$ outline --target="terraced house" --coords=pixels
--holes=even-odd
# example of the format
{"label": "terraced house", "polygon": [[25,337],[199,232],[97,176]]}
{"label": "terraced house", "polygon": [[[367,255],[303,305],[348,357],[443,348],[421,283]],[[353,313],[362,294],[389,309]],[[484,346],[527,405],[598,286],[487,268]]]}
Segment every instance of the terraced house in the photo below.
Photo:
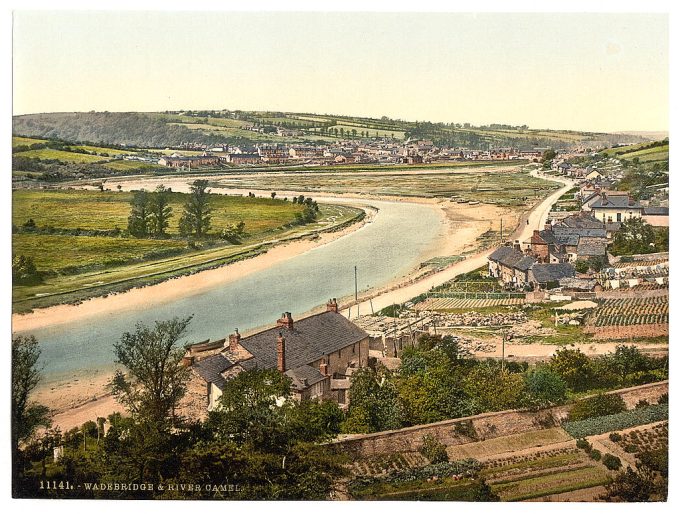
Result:
{"label": "terraced house", "polygon": [[193,399],[193,410],[204,413],[215,408],[227,382],[241,372],[254,369],[276,369],[291,378],[294,395],[297,399],[329,398],[343,405],[348,401],[347,392],[353,372],[368,365],[369,335],[338,312],[338,305],[336,299],[330,299],[326,306],[327,311],[294,321],[290,312],[283,313],[273,327],[242,338],[237,330],[227,338],[213,342],[207,341],[188,347],[183,363],[193,371],[189,389]]}

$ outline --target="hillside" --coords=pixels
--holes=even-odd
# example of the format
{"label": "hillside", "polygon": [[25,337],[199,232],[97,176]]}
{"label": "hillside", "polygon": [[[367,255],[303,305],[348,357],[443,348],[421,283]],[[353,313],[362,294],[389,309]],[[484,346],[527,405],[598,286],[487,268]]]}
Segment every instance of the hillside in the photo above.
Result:
{"label": "hillside", "polygon": [[253,111],[184,111],[159,113],[52,113],[15,116],[13,120],[13,134],[18,136],[61,139],[72,142],[86,142],[155,148],[174,147],[196,144],[212,145],[216,144],[297,143],[323,144],[344,139],[364,139],[387,138],[399,141],[410,139],[430,139],[438,146],[461,147],[485,150],[489,148],[508,147],[530,150],[538,147],[571,148],[580,146],[599,147],[643,142],[647,138],[628,134],[611,134],[541,129],[496,124],[478,127],[465,123],[438,123],[396,120],[383,117],[379,119],[345,116]]}

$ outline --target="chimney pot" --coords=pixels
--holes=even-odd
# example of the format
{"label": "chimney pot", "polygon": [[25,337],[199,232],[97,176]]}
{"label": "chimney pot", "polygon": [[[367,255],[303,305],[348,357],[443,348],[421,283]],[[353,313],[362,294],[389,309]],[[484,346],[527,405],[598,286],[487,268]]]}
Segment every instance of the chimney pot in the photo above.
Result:
{"label": "chimney pot", "polygon": [[333,312],[338,313],[338,306],[337,301],[334,297],[328,301],[328,302],[326,306],[327,308],[327,312]]}
{"label": "chimney pot", "polygon": [[279,320],[277,320],[277,326],[280,327],[284,327],[290,329],[288,330],[293,330],[294,322],[292,316],[290,312],[284,312]]}
{"label": "chimney pot", "polygon": [[229,337],[229,347],[230,351],[234,352],[238,350],[240,343],[241,336],[238,330],[238,328],[235,329],[235,334],[231,334]]}

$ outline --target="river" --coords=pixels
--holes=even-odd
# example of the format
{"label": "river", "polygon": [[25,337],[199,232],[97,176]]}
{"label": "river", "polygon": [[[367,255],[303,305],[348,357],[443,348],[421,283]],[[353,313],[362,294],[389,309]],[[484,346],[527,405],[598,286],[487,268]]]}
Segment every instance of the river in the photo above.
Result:
{"label": "river", "polygon": [[41,344],[44,383],[88,373],[111,371],[114,367],[113,343],[126,331],[133,331],[136,323],[150,324],[157,320],[194,315],[185,341],[194,342],[225,337],[237,327],[241,332],[275,322],[282,312],[289,311],[298,316],[324,303],[328,298],[352,295],[354,291],[354,267],[357,266],[359,291],[381,286],[406,273],[420,262],[425,254],[431,255],[442,230],[442,214],[430,205],[391,201],[334,199],[337,203],[368,204],[379,209],[372,222],[345,236],[262,270],[208,290],[156,305],[143,311],[106,312],[89,318],[32,331]]}

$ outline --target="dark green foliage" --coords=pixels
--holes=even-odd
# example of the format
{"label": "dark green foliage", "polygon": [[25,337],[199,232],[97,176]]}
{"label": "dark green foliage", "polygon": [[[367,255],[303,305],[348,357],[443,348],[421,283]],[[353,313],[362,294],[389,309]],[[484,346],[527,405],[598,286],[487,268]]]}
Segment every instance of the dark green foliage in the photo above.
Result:
{"label": "dark green foliage", "polygon": [[587,261],[582,260],[578,260],[574,265],[576,272],[581,273],[587,273],[590,267]]}
{"label": "dark green foliage", "polygon": [[32,258],[22,255],[12,256],[12,279],[15,284],[32,285],[42,282],[42,275],[37,269]]}
{"label": "dark green foliage", "polygon": [[172,215],[172,209],[169,204],[170,200],[170,191],[161,184],[155,190],[151,195],[149,206],[150,215],[149,220],[149,232],[156,237],[163,237],[167,234],[165,232],[169,225],[169,221]]}
{"label": "dark green foliage", "polygon": [[350,396],[350,403],[347,418],[343,424],[342,432],[372,432],[399,428],[402,426],[397,389],[391,378],[389,371],[384,368],[380,367],[376,370],[366,368],[360,369],[354,373],[349,392]]}
{"label": "dark green foliage", "polygon": [[619,413],[626,410],[626,406],[624,401],[619,395],[613,394],[598,394],[598,395],[578,401],[570,411],[569,416],[569,421],[577,421],[597,417]]}
{"label": "dark green foliage", "polygon": [[592,445],[585,439],[581,438],[576,440],[576,444],[577,448],[584,450],[589,454],[592,449]]}
{"label": "dark green foliage", "polygon": [[663,420],[668,419],[668,405],[650,405],[649,407],[621,412],[614,414],[586,419],[579,421],[567,422],[563,424],[563,428],[573,437],[583,437],[600,434],[613,431],[622,430],[634,426],[641,425]]}
{"label": "dark green foliage", "polygon": [[607,501],[640,502],[646,502],[651,500],[657,489],[654,480],[653,474],[645,469],[641,469],[634,471],[629,466],[625,471],[617,475],[611,483],[606,486],[606,492],[601,498]]}
{"label": "dark green foliage", "polygon": [[[591,449],[588,455],[592,459],[599,462],[602,457],[602,455],[600,451],[596,449]],[[610,454],[606,454],[605,457],[608,455]]]}
{"label": "dark green foliage", "polygon": [[589,389],[593,383],[594,375],[590,359],[578,349],[567,348],[563,348],[557,350],[551,358],[549,362],[550,369],[560,375],[569,388],[575,391],[581,391]]}
{"label": "dark green foliage", "polygon": [[540,408],[546,407],[563,403],[566,399],[567,391],[567,385],[560,375],[547,366],[540,366],[535,369],[527,373],[525,379],[529,405]]}
{"label": "dark green foliage", "polygon": [[433,436],[428,434],[429,435],[424,436],[422,445],[419,450],[421,454],[427,458],[431,464],[436,464],[450,461],[446,450],[446,446]]}
{"label": "dark green foliage", "polygon": [[610,470],[617,470],[621,468],[621,462],[620,458],[606,452],[602,459],[602,463]]}
{"label": "dark green foliage", "polygon": [[149,228],[151,217],[149,195],[144,189],[139,191],[135,191],[131,203],[131,211],[128,220],[128,231],[132,236],[141,238],[149,236]]}
{"label": "dark green foliage", "polygon": [[618,433],[617,432],[613,432],[609,434],[609,439],[613,442],[618,442],[622,440],[622,436]]}
{"label": "dark green foliage", "polygon": [[667,233],[665,237],[666,246],[663,245],[664,236],[658,239],[654,228],[641,218],[634,217],[623,223],[620,229],[616,234],[609,251],[614,255],[633,254],[642,254],[666,251],[668,250],[667,241]]}
{"label": "dark green foliage", "polygon": [[210,231],[211,221],[211,214],[212,210],[209,204],[208,180],[195,180],[191,186],[188,199],[184,206],[184,211],[180,220],[179,227],[181,235],[192,235],[198,238],[205,236]]}
{"label": "dark green foliage", "polygon": [[161,425],[168,421],[173,422],[175,417],[175,408],[185,393],[189,372],[181,363],[185,351],[179,344],[192,317],[183,319],[175,318],[168,321],[156,322],[152,328],[138,323],[134,333],[125,332],[119,342],[113,343],[117,362],[127,369],[127,375],[117,370],[111,383],[111,387],[114,394],[133,416],[156,425]]}

